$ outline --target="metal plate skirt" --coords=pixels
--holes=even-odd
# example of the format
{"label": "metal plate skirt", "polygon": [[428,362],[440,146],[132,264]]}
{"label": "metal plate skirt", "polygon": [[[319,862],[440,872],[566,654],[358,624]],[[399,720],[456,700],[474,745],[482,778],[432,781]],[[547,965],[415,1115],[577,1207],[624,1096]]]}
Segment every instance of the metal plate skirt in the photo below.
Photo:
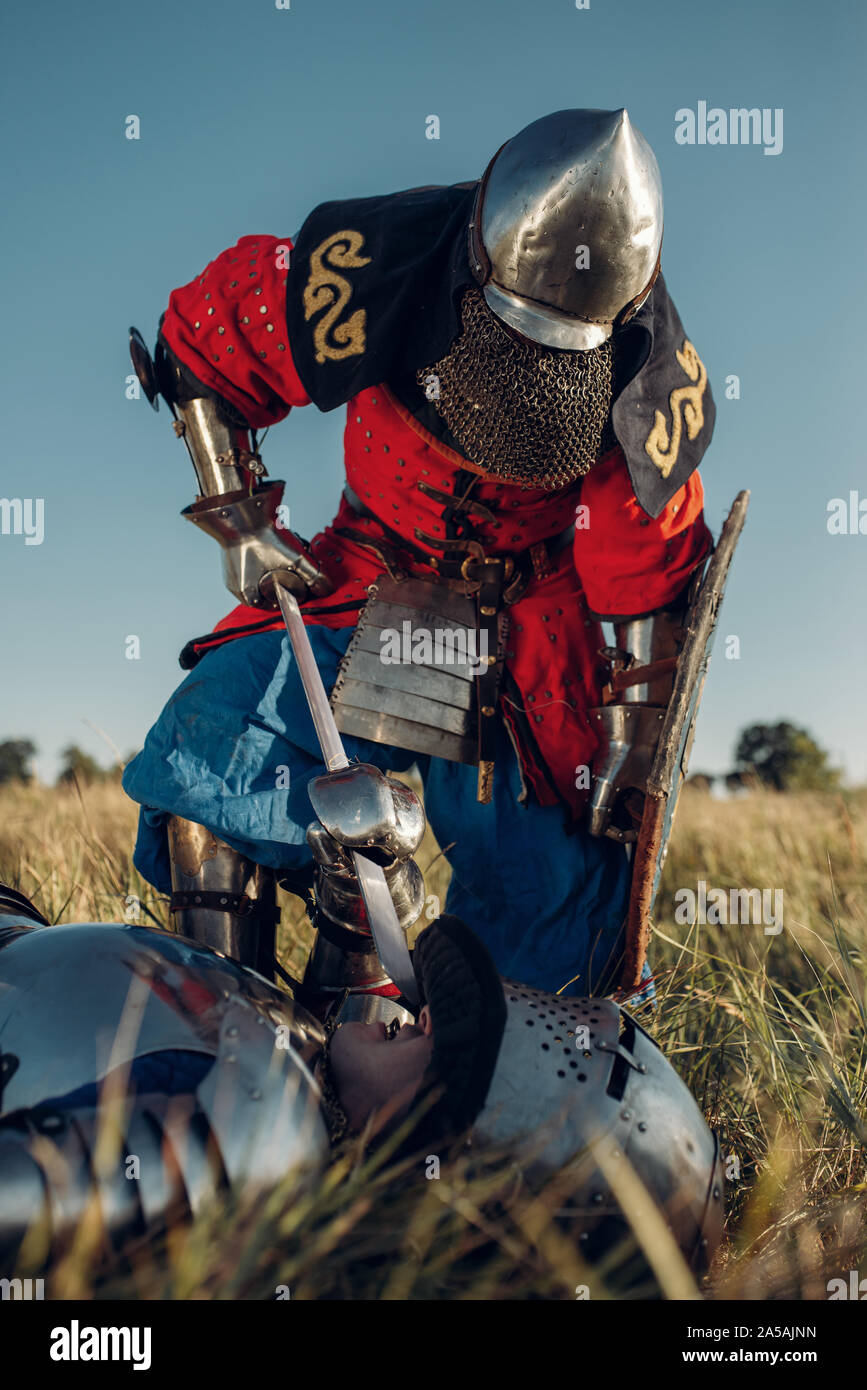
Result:
{"label": "metal plate skirt", "polygon": [[474,599],[450,592],[443,584],[414,579],[397,582],[384,576],[377,582],[352,637],[333,689],[332,705],[339,730],[387,744],[400,743],[405,749],[471,764],[477,764],[474,676],[480,673],[479,658],[488,655],[480,651]]}
{"label": "metal plate skirt", "polygon": [[[520,774],[512,747],[502,732],[491,804],[478,804],[475,767],[344,734],[347,755],[400,775],[416,765],[423,780],[427,818],[453,869],[446,904],[429,904],[428,913],[447,910],[461,915],[485,940],[501,973],[543,989],[559,989],[572,980],[568,993],[585,994],[604,986],[606,966],[618,956],[629,883],[629,865],[621,845],[577,831],[567,837],[560,808],[519,804]],[[288,639],[276,631],[235,640],[207,654],[175,692],[123,777],[126,792],[142,805],[135,865],[160,892],[169,892],[170,877],[165,820],[172,813],[198,822],[258,862],[279,870],[303,867],[310,859],[304,832],[313,818],[306,783],[325,769]],[[354,629],[307,629],[326,688],[332,687]]]}

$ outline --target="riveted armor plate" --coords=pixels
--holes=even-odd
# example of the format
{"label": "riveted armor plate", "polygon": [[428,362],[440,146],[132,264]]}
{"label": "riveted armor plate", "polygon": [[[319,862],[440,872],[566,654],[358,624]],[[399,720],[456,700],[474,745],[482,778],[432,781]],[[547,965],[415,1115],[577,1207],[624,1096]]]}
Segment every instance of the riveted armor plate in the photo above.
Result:
{"label": "riveted armor plate", "polygon": [[441,583],[414,578],[401,581],[383,575],[369,591],[370,596],[340,667],[330,701],[340,732],[471,765],[478,764],[474,679],[486,665],[487,653],[481,649],[474,598],[454,592]]}

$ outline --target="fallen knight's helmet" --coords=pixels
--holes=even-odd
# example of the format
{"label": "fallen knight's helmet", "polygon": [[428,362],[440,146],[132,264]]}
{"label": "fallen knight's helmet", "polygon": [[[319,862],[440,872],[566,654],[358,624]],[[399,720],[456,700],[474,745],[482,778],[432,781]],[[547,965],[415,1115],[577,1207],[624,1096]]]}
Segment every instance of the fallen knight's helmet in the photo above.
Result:
{"label": "fallen knight's helmet", "polygon": [[[629,1225],[616,1198],[618,1162],[632,1170],[660,1210],[689,1266],[698,1274],[708,1267],[722,1236],[724,1182],[718,1140],[709,1129],[690,1092],[653,1040],[622,1007],[605,998],[565,998],[500,979],[485,947],[460,919],[444,914],[421,933],[412,956],[422,1004],[428,1003],[433,1021],[433,1053],[429,1077],[443,1095],[424,1123],[425,1137],[467,1134],[470,1148],[513,1153],[531,1191],[555,1179],[563,1200],[557,1211],[591,1260],[629,1241]],[[569,1176],[560,1187],[559,1173]]]}

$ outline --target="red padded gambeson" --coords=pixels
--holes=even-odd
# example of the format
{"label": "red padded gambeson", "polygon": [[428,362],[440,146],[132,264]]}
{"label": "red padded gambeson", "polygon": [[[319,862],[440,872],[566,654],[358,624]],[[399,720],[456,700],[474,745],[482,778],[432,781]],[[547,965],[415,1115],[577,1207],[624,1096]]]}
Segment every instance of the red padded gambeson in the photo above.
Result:
{"label": "red padded gambeson", "polygon": [[[562,550],[549,576],[535,579],[512,609],[507,658],[535,742],[520,740],[525,775],[543,805],[563,798],[577,815],[588,794],[575,788],[575,768],[591,762],[597,743],[586,711],[601,701],[597,654],[604,638],[597,617],[634,616],[657,609],[676,596],[711,544],[703,518],[701,481],[695,473],[656,520],[647,517],[637,504],[621,450],[615,447],[582,482],[554,493],[481,479],[472,496],[497,515],[494,521],[473,519],[474,532],[489,553],[518,551],[559,534],[578,516],[574,550]],[[285,262],[290,240],[251,235],[213,260],[200,276],[172,294],[162,331],[172,349],[197,377],[236,406],[254,428],[262,428],[283,419],[291,407],[310,403],[294,367],[286,329]],[[453,494],[460,465],[479,471],[431,437],[383,385],[364,391],[348,403],[344,443],[347,480],[368,510],[418,547],[415,528],[437,537],[446,535],[441,505],[417,489],[419,481]],[[342,501],[335,521],[312,540],[312,550],[334,584],[334,593],[310,607],[333,608],[365,600],[366,588],[382,569],[374,555],[333,530],[346,524],[375,538],[383,535],[375,519],[361,518]],[[278,628],[281,620],[267,621],[260,610],[238,606],[217,629],[252,623]],[[355,624],[356,614],[345,611],[306,617],[336,628]],[[514,712],[505,693],[500,704],[511,724]],[[415,571],[430,577],[432,571],[420,564]]]}

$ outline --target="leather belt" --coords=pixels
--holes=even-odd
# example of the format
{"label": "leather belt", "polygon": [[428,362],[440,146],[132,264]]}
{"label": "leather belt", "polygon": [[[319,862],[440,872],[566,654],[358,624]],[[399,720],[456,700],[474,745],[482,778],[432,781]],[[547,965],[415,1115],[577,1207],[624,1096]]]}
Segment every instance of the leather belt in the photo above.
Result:
{"label": "leather belt", "polygon": [[442,556],[429,554],[390,527],[365,505],[347,482],[343,490],[346,501],[358,516],[375,521],[389,539],[390,545],[377,545],[376,540],[346,528],[336,528],[375,552],[395,579],[404,575],[396,552],[402,551],[414,561],[431,567],[440,579],[463,593],[476,594],[494,575],[493,564],[500,572],[500,589],[503,603],[512,604],[520,598],[532,578],[542,579],[552,572],[556,558],[573,540],[574,528],[572,524],[556,535],[519,551],[487,555],[479,541],[467,538],[447,540],[429,535],[415,527],[415,538],[444,551]]}

